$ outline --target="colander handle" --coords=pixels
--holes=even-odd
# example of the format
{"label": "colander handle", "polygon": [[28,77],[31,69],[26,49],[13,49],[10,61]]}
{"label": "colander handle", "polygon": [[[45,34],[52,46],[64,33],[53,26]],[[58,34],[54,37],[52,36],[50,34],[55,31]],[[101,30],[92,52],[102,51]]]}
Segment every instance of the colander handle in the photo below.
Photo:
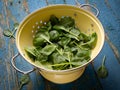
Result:
{"label": "colander handle", "polygon": [[79,0],[75,0],[75,1],[80,8],[82,8],[86,6],[88,6],[96,10],[96,12],[95,16],[98,17],[99,13],[98,7],[97,9],[95,6],[94,6],[90,4],[81,4],[77,1]]}
{"label": "colander handle", "polygon": [[95,16],[98,17],[99,13],[98,7],[97,9],[95,6],[88,4],[83,4],[79,6],[81,7],[80,8],[87,6],[88,6],[96,10],[96,12]]}
{"label": "colander handle", "polygon": [[31,70],[27,71],[23,71],[19,69],[15,66],[15,62],[16,58],[21,54],[19,53],[18,53],[12,57],[11,62],[12,65],[14,69],[23,74],[28,74],[36,70],[36,68],[34,68]]}

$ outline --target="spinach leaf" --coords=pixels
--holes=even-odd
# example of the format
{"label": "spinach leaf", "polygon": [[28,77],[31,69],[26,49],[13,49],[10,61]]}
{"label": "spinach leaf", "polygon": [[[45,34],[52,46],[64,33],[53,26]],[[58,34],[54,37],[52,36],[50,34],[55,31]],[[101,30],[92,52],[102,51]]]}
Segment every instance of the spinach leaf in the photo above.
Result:
{"label": "spinach leaf", "polygon": [[97,73],[100,78],[106,78],[108,75],[108,71],[105,65],[106,56],[104,56],[102,61],[102,65],[97,69]]}
{"label": "spinach leaf", "polygon": [[49,32],[50,36],[50,40],[53,41],[53,40],[56,41],[58,40],[60,35],[58,31],[56,30],[52,30]]}
{"label": "spinach leaf", "polygon": [[54,15],[52,15],[51,14],[50,19],[52,26],[53,26],[59,23],[59,19]]}
{"label": "spinach leaf", "polygon": [[16,31],[19,25],[20,24],[16,23],[15,22],[13,30],[11,30],[7,29],[3,31],[3,35],[7,37],[11,37],[10,38],[12,37],[15,38],[14,35],[14,34]]}
{"label": "spinach leaf", "polygon": [[38,31],[38,32],[42,32],[51,30],[52,26],[50,21],[46,23],[46,25],[41,26]]}
{"label": "spinach leaf", "polygon": [[12,31],[11,31],[8,29],[3,31],[3,35],[7,37],[11,37],[15,38],[13,34],[12,35]]}
{"label": "spinach leaf", "polygon": [[48,69],[53,69],[50,62],[44,62],[46,61],[42,62],[36,60],[35,63],[36,65],[47,68]]}
{"label": "spinach leaf", "polygon": [[35,58],[37,55],[37,53],[36,55],[37,51],[35,47],[26,47],[25,50],[30,58],[35,59]]}
{"label": "spinach leaf", "polygon": [[45,55],[49,55],[53,52],[55,51],[56,47],[55,45],[51,44],[50,45],[46,45],[43,49],[42,48],[40,52]]}
{"label": "spinach leaf", "polygon": [[67,43],[68,45],[71,40],[70,38],[66,37],[62,37],[60,41],[59,40],[58,44],[64,47],[65,45],[66,47]]}
{"label": "spinach leaf", "polygon": [[19,90],[21,90],[23,86],[29,83],[30,82],[30,78],[28,74],[24,74],[20,79],[20,85]]}
{"label": "spinach leaf", "polygon": [[71,38],[74,38],[79,41],[78,36],[76,35],[77,34],[69,30],[72,28],[65,28],[64,26],[56,25],[52,27],[57,30],[62,30],[66,32],[64,35],[67,33],[66,37],[67,36]]}
{"label": "spinach leaf", "polygon": [[35,37],[33,40],[33,45],[35,46],[39,46],[44,44],[45,43],[45,39],[40,37],[39,35],[39,37]]}
{"label": "spinach leaf", "polygon": [[47,42],[52,43],[48,40],[50,39],[49,33],[46,31],[44,32],[38,32],[33,40],[33,44],[34,46],[38,46],[42,45]]}
{"label": "spinach leaf", "polygon": [[73,67],[81,66],[82,65],[88,62],[86,61],[88,60],[78,61],[80,60],[76,61],[72,61],[71,63]]}
{"label": "spinach leaf", "polygon": [[91,38],[89,41],[81,44],[82,47],[87,47],[94,48],[94,47],[96,43],[97,38],[97,34],[96,33],[92,33]]}
{"label": "spinach leaf", "polygon": [[53,64],[57,64],[61,63],[66,62],[65,58],[63,58],[63,56],[57,52],[55,52],[50,56],[52,57],[50,57],[53,63]]}
{"label": "spinach leaf", "polygon": [[74,27],[75,26],[75,22],[74,19],[68,16],[63,16],[65,17],[60,18],[59,23],[61,26],[68,27]]}

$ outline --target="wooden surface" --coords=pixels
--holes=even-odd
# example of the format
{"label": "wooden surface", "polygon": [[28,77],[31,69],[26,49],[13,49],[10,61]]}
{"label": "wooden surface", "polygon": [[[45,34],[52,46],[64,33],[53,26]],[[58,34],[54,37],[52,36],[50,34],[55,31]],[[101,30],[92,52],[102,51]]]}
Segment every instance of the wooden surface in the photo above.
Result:
{"label": "wooden surface", "polygon": [[[38,71],[32,72],[30,75],[31,80],[27,85],[23,86],[22,90],[120,90],[120,53],[119,55],[120,49],[120,0],[77,0],[82,4],[88,3],[95,6],[99,9],[100,13],[98,17],[98,18],[101,22],[104,28],[106,34],[106,38],[104,46],[102,50],[95,60],[93,64],[89,64],[84,73],[79,79],[71,83],[59,85],[60,84],[55,84],[48,81],[41,76]],[[53,4],[66,4],[77,5],[75,1],[76,0],[0,0],[0,90],[18,90],[19,86],[19,81],[22,74],[16,71],[11,65],[11,58],[18,52],[15,44],[15,40],[4,36],[2,32],[6,29],[13,29],[13,26],[15,22],[20,23],[27,15],[40,8]],[[100,64],[104,55],[106,55],[106,66],[108,70],[109,74],[107,78],[103,79],[98,78],[96,71]],[[28,70],[32,68],[34,66],[32,66],[25,61],[22,57],[19,57],[16,64],[20,69],[24,70]]]}

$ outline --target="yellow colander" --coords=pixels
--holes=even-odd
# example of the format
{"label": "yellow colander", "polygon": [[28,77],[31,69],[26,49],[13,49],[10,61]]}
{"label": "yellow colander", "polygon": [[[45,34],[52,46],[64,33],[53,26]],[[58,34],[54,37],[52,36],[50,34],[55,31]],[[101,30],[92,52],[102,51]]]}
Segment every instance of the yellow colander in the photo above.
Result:
{"label": "yellow colander", "polygon": [[[92,61],[93,61],[96,56],[98,55],[102,48],[104,43],[104,30],[100,22],[97,18],[96,16],[89,12],[81,8],[75,6],[67,5],[52,5],[40,9],[32,13],[25,18],[21,23],[18,28],[16,35],[16,43],[19,53],[20,54],[16,54],[12,59],[12,64],[14,68],[20,72],[24,73],[25,74],[32,72],[34,69],[27,72],[22,71],[20,70],[14,65],[15,59],[18,55],[20,55],[27,61],[40,71],[41,75],[46,78],[46,79],[55,83],[57,83],[61,84],[71,82],[75,80],[80,77],[83,73],[87,65],[88,64]],[[91,59],[90,61],[86,63],[81,66],[72,69],[64,70],[49,70],[41,66],[37,65],[29,58],[24,49],[24,48],[29,46],[33,46],[32,42],[35,32],[39,29],[42,24],[47,22],[52,14],[58,17],[59,18],[62,16],[69,16],[73,18],[75,20],[76,24],[77,27],[80,28],[81,32],[83,32],[87,34],[92,34],[90,33],[96,32],[97,34],[97,42],[95,48],[92,50]]]}

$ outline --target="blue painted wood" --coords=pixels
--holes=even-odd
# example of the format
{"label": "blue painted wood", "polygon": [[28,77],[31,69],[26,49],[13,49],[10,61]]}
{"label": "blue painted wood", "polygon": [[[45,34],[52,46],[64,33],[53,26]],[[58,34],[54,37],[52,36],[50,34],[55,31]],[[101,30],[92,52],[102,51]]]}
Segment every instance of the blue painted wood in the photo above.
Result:
{"label": "blue painted wood", "polygon": [[[89,3],[97,7],[100,11],[99,18],[105,29],[105,31],[108,37],[106,40],[105,44],[101,52],[97,57],[94,62],[94,66],[90,64],[86,69],[82,77],[71,83],[65,84],[60,85],[52,83],[48,81],[41,76],[38,71],[36,71],[30,74],[31,79],[30,83],[23,87],[22,90],[65,90],[63,89],[70,90],[119,90],[120,88],[120,80],[119,76],[120,72],[119,73],[120,66],[116,57],[117,55],[119,58],[120,46],[119,36],[120,24],[119,11],[120,11],[119,7],[120,1],[118,0],[78,0],[79,4]],[[27,15],[40,8],[53,4],[67,4],[76,5],[76,4],[75,0],[0,0],[0,90],[17,90],[19,86],[19,80],[22,75],[14,70],[11,65],[10,61],[11,59],[18,51],[15,44],[15,40],[4,37],[2,33],[4,29],[8,29],[6,28],[12,29],[14,23],[18,22],[20,23]],[[107,78],[105,79],[101,79],[96,76],[96,71],[99,66],[101,63],[104,54],[107,58],[106,62],[106,66],[108,70],[109,74]],[[17,58],[16,66],[17,65],[20,69],[24,70],[28,70],[34,67],[27,63],[21,56]],[[118,51],[119,52],[116,52],[115,47],[116,47]],[[111,42],[113,43],[111,46]],[[115,46],[114,48],[113,46],[114,44]]]}
{"label": "blue painted wood", "polygon": [[105,44],[102,51],[101,52],[95,60],[94,62],[94,66],[96,69],[97,71],[97,69],[101,64],[102,60],[101,56],[102,58],[105,54],[106,58],[106,60],[105,65],[108,70],[108,77],[104,79],[100,79],[101,83],[102,83],[103,87],[104,90],[119,90],[120,88],[120,84],[119,86],[120,80],[120,75],[119,77],[120,71],[119,73],[120,65],[117,61],[115,56],[114,55],[114,54],[110,48],[109,44],[107,43],[105,43]]}

